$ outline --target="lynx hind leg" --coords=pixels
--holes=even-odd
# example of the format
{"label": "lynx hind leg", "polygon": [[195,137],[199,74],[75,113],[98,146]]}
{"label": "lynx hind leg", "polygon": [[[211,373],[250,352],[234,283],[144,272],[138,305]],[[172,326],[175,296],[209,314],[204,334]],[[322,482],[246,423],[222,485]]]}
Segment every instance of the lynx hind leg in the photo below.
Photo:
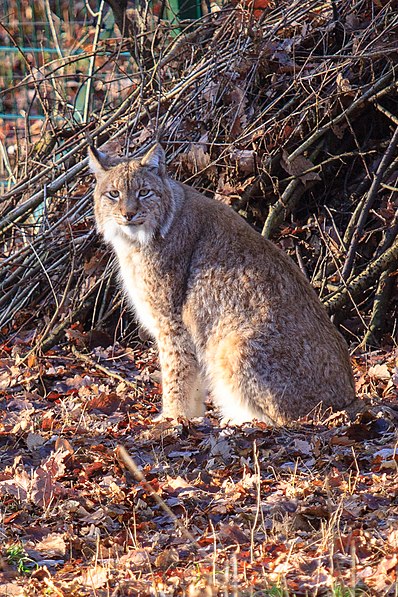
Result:
{"label": "lynx hind leg", "polygon": [[221,412],[222,416],[222,422],[234,425],[240,425],[255,419],[271,425],[280,424],[278,414],[275,410],[271,393],[259,382],[259,375],[253,366],[253,354],[257,349],[251,340],[240,333],[232,332],[218,342],[214,351],[209,356],[209,377],[211,381],[211,389],[214,402]]}
{"label": "lynx hind leg", "polygon": [[221,422],[224,425],[241,425],[246,422],[249,422],[256,418],[260,418],[255,412],[251,410],[249,406],[245,404],[239,391],[236,390],[230,380],[224,380],[220,379],[214,382],[212,390],[212,394],[214,402],[221,412],[222,417]]}

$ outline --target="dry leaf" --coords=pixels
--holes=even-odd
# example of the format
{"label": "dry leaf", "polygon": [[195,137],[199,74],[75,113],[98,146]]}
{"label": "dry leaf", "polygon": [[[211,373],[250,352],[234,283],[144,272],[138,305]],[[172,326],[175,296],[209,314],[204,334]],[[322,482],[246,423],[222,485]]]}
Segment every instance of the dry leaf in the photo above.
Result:
{"label": "dry leaf", "polygon": [[294,448],[302,454],[305,455],[313,455],[313,451],[312,447],[310,443],[304,440],[299,439],[295,439],[293,444]]}
{"label": "dry leaf", "polygon": [[11,386],[12,376],[9,371],[2,371],[0,374],[0,390],[4,390]]}
{"label": "dry leaf", "polygon": [[232,544],[244,545],[250,543],[250,539],[237,525],[233,524],[221,524],[220,527],[220,535],[223,540],[223,542],[229,545]]}
{"label": "dry leaf", "polygon": [[383,557],[378,564],[376,574],[382,574],[380,575],[386,574],[390,571],[394,569],[398,564],[398,557],[395,553],[394,555]]}
{"label": "dry leaf", "polygon": [[33,367],[37,365],[37,358],[35,353],[33,352],[31,352],[28,357],[27,361],[28,367],[32,368]]}
{"label": "dry leaf", "polygon": [[101,566],[97,566],[94,568],[90,568],[84,571],[79,579],[79,583],[88,588],[93,589],[97,589],[103,587],[107,583],[109,574],[109,569],[105,568]]}
{"label": "dry leaf", "polygon": [[32,451],[36,450],[41,447],[45,443],[45,439],[39,434],[34,433],[30,432],[27,437],[26,442],[28,449]]}
{"label": "dry leaf", "polygon": [[388,543],[396,550],[398,551],[398,529],[392,529],[389,534],[387,538]]}
{"label": "dry leaf", "polygon": [[14,496],[21,501],[25,501],[27,500],[31,482],[29,475],[24,470],[20,472],[16,471],[12,479],[0,481],[0,494],[6,494]]}
{"label": "dry leaf", "polygon": [[382,364],[383,365],[377,364],[369,368],[368,373],[370,378],[377,379],[383,381],[387,381],[390,379],[391,375],[386,363]]}
{"label": "dry leaf", "polygon": [[143,128],[139,135],[139,136],[136,142],[137,146],[141,146],[142,145],[149,139],[153,137],[154,132],[150,129],[145,126],[143,126]]}
{"label": "dry leaf", "polygon": [[74,452],[74,450],[72,446],[69,441],[65,438],[59,437],[57,437],[54,447],[56,451],[60,450],[68,452],[71,456]]}
{"label": "dry leaf", "polygon": [[242,173],[247,174],[252,174],[255,170],[255,162],[256,154],[254,150],[241,150],[235,149],[231,152],[230,157],[231,161],[235,163],[237,167]]}
{"label": "dry leaf", "polygon": [[179,561],[179,556],[177,551],[174,547],[163,551],[159,554],[155,560],[155,565],[159,567],[164,569],[175,563]]}
{"label": "dry leaf", "polygon": [[299,178],[304,184],[309,181],[316,180],[321,180],[320,175],[316,172],[305,172],[314,167],[314,164],[308,159],[301,155],[298,156],[292,160],[289,160],[288,154],[284,149],[281,160],[281,164],[287,173],[291,175]]}
{"label": "dry leaf", "polygon": [[190,148],[188,152],[184,157],[184,163],[192,173],[202,172],[200,171],[206,170],[210,163],[210,156],[207,151],[208,137],[207,133],[203,135],[197,143],[191,144]]}
{"label": "dry leaf", "polygon": [[240,195],[237,188],[225,180],[225,176],[222,174],[219,178],[217,189],[214,197],[216,200],[229,205],[233,202],[234,199],[239,199]]}
{"label": "dry leaf", "polygon": [[352,88],[350,82],[347,78],[344,78],[342,74],[338,73],[336,80],[336,82],[338,90],[344,93],[352,93]]}
{"label": "dry leaf", "polygon": [[63,534],[55,533],[51,533],[35,545],[35,551],[38,551],[47,556],[50,557],[56,558],[65,556],[66,552],[66,545]]}
{"label": "dry leaf", "polygon": [[143,549],[130,549],[125,555],[121,556],[120,561],[120,565],[124,567],[139,568],[145,565],[150,564],[150,560],[149,555],[147,551]]}
{"label": "dry leaf", "polygon": [[[0,583],[0,597],[24,597],[26,594],[24,588],[19,585],[15,582]],[[0,579],[1,582],[1,576]]]}
{"label": "dry leaf", "polygon": [[168,491],[173,491],[181,489],[192,488],[192,485],[191,485],[180,476],[173,478],[169,476],[167,476],[167,480],[164,486],[163,485],[163,490]]}
{"label": "dry leaf", "polygon": [[35,471],[32,479],[30,496],[33,503],[45,508],[51,503],[52,499],[65,491],[61,484],[56,483],[56,479],[60,477],[64,474],[65,468],[63,461],[70,452],[63,450],[60,450],[50,455]]}

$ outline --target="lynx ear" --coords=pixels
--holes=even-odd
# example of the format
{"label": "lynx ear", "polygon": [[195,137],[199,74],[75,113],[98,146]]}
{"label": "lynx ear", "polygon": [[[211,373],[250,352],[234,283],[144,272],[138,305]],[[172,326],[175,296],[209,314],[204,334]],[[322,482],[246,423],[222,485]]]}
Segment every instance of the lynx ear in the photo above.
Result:
{"label": "lynx ear", "polygon": [[106,153],[100,151],[93,146],[95,145],[90,145],[88,150],[89,164],[90,169],[96,176],[96,177],[100,176],[106,172],[109,168],[109,159]]}
{"label": "lynx ear", "polygon": [[141,166],[147,167],[155,171],[159,176],[163,176],[166,172],[166,168],[165,153],[161,145],[157,143],[145,154],[141,160]]}

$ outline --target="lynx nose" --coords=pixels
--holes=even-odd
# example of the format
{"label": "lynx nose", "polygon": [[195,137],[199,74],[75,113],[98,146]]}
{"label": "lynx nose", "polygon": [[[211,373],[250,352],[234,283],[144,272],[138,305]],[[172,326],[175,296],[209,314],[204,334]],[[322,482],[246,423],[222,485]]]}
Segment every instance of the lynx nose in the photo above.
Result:
{"label": "lynx nose", "polygon": [[133,219],[136,214],[136,212],[134,211],[127,211],[127,210],[121,212],[125,220],[129,222]]}

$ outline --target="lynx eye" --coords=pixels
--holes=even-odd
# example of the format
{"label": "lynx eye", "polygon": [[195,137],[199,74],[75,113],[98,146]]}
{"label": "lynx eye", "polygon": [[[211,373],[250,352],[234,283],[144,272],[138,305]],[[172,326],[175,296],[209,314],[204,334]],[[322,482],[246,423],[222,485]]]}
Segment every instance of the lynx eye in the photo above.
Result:
{"label": "lynx eye", "polygon": [[147,189],[143,188],[138,191],[138,196],[140,197],[144,197],[149,195],[150,191],[151,190]]}
{"label": "lynx eye", "polygon": [[119,198],[120,194],[121,193],[117,190],[109,190],[107,194],[111,199],[115,199]]}

